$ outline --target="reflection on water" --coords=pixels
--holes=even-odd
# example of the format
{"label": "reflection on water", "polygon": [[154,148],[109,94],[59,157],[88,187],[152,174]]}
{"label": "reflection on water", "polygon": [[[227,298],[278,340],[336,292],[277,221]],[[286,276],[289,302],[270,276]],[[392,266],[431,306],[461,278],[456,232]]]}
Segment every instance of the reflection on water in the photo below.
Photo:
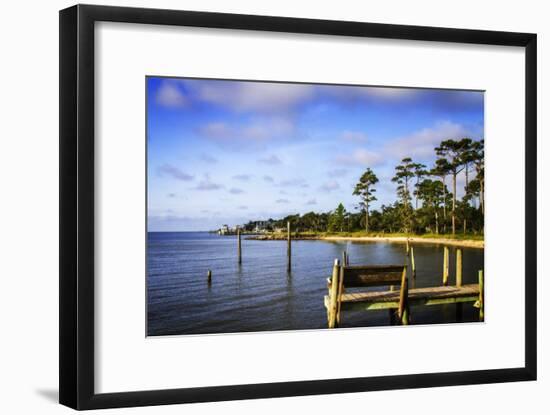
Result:
{"label": "reflection on water", "polygon": [[[286,241],[268,241],[242,240],[242,264],[238,265],[236,237],[204,233],[152,233],[148,233],[147,320],[147,335],[218,333],[327,328],[323,297],[327,294],[326,279],[330,276],[334,258],[341,258],[344,250],[349,253],[351,264],[401,264],[407,261],[404,244],[312,241],[293,241],[291,273],[287,273]],[[410,286],[422,287],[442,285],[443,245],[414,245],[417,278]],[[456,305],[411,307],[412,324],[448,323],[456,321]],[[388,310],[363,312],[344,312],[341,327],[356,327],[389,325]],[[477,283],[477,271],[483,268],[483,250],[463,248],[463,284]],[[467,303],[463,308],[462,321],[477,321],[477,310]],[[455,248],[450,247],[450,284],[454,284],[454,268]],[[207,283],[207,269],[212,270],[212,283]]]}

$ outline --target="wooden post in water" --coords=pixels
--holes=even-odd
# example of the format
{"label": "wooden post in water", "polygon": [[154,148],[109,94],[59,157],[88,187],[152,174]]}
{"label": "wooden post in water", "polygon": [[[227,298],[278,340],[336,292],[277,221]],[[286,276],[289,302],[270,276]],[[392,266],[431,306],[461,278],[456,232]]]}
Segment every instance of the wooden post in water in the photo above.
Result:
{"label": "wooden post in water", "polygon": [[242,262],[241,247],[241,238],[240,227],[237,227],[237,231],[238,247],[238,262],[239,266]]}
{"label": "wooden post in water", "polygon": [[[456,252],[456,287],[462,287],[462,249],[457,247]],[[463,318],[463,303],[458,302],[456,305],[456,322],[462,322]]]}
{"label": "wooden post in water", "polygon": [[287,270],[290,274],[291,270],[291,236],[290,225],[290,221],[287,221]]}
{"label": "wooden post in water", "polygon": [[[396,313],[399,313],[399,309],[395,309],[389,308],[388,310],[390,325],[394,325],[395,323],[395,317]],[[393,291],[395,290],[395,286],[394,285],[390,285],[389,287],[389,291]]]}
{"label": "wooden post in water", "polygon": [[349,264],[348,256],[346,251],[343,251],[342,256],[342,265],[344,266],[348,266]]}
{"label": "wooden post in water", "polygon": [[344,250],[343,257],[343,261],[341,267],[340,265],[339,274],[338,288],[337,297],[337,310],[336,323],[338,327],[341,321],[341,299],[344,289],[344,267],[348,265],[347,262],[348,258],[346,253]]}
{"label": "wooden post in water", "polygon": [[446,286],[448,285],[449,264],[449,249],[446,245],[444,248],[444,252],[443,271],[443,285]]}
{"label": "wooden post in water", "polygon": [[456,253],[456,286],[461,288],[462,284],[462,250],[461,248],[457,248]]}
{"label": "wooden post in water", "polygon": [[410,248],[410,254],[412,270],[412,277],[415,278],[416,278],[416,271],[414,253],[414,248],[412,245]]}
{"label": "wooden post in water", "polygon": [[410,251],[409,240],[407,236],[406,243],[406,252],[408,256]]}
{"label": "wooden post in water", "polygon": [[483,270],[479,270],[478,272],[479,288],[479,321],[484,321],[484,283]]}
{"label": "wooden post in water", "polygon": [[212,279],[212,271],[209,269],[207,272],[207,281],[210,286]]}
{"label": "wooden post in water", "polygon": [[338,259],[335,260],[332,273],[329,300],[328,328],[336,328],[337,308],[338,290],[339,284],[340,264]]}
{"label": "wooden post in water", "polygon": [[400,297],[398,313],[398,317],[400,318],[403,325],[409,325],[409,316],[408,293],[408,286],[407,269],[406,265],[403,270],[401,284]]}

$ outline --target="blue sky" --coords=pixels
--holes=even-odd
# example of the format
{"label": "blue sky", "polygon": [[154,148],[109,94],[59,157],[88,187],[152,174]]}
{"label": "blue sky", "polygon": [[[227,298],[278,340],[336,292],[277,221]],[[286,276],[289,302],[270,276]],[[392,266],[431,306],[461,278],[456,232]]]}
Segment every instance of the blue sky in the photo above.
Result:
{"label": "blue sky", "polygon": [[[395,166],[406,156],[430,166],[435,160],[434,148],[443,140],[467,137],[483,139],[483,92],[468,91],[342,86],[148,77],[147,82],[148,207],[148,227],[150,231],[191,231],[217,229],[223,224],[236,225],[247,221],[281,217],[290,214],[333,210],[341,201],[349,211],[355,211],[359,201],[352,193],[355,184],[365,168],[370,167],[378,176],[376,207],[395,201],[395,184],[391,182]],[[465,179],[462,175],[459,179],[459,196]]]}

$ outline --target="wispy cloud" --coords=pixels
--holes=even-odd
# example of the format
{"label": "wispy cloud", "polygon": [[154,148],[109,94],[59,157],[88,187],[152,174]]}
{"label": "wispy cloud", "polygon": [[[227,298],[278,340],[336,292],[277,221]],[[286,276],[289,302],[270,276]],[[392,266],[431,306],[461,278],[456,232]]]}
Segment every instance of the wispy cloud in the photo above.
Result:
{"label": "wispy cloud", "polygon": [[352,153],[347,155],[340,155],[336,156],[336,161],[341,164],[349,165],[350,164],[362,166],[366,167],[370,167],[377,166],[383,163],[383,157],[378,153],[366,150],[366,149],[361,148],[356,150]]}
{"label": "wispy cloud", "polygon": [[242,210],[248,210],[248,207],[243,205],[237,207],[239,208],[237,209]]}
{"label": "wispy cloud", "polygon": [[277,199],[276,202],[278,204],[287,204],[291,202],[287,199]]}
{"label": "wispy cloud", "polygon": [[156,103],[162,106],[172,108],[185,107],[190,103],[183,93],[179,88],[177,82],[172,80],[164,80],[157,91],[155,99]]}
{"label": "wispy cloud", "polygon": [[228,191],[232,194],[240,194],[244,193],[244,190],[243,190],[239,188],[232,188]]}
{"label": "wispy cloud", "polygon": [[252,178],[252,175],[248,174],[240,174],[238,175],[234,175],[232,178],[236,180],[247,182]]}
{"label": "wispy cloud", "polygon": [[307,205],[316,205],[317,203],[316,199],[314,198],[313,198],[309,200],[304,204]]}
{"label": "wispy cloud", "polygon": [[338,182],[334,181],[329,181],[321,185],[319,189],[326,192],[329,192],[340,189],[340,186]]}
{"label": "wispy cloud", "polygon": [[268,175],[264,175],[263,178],[263,180],[269,183],[273,183],[274,182],[274,178]]}
{"label": "wispy cloud", "polygon": [[187,83],[193,91],[195,97],[200,100],[211,104],[215,104],[230,110],[238,112],[246,112],[251,111],[263,113],[283,113],[291,111],[299,105],[313,98],[315,91],[315,87],[311,85],[273,83],[259,82],[241,82],[207,81]]}
{"label": "wispy cloud", "polygon": [[216,158],[210,155],[206,154],[201,154],[200,159],[208,163],[218,163],[219,160]]}
{"label": "wispy cloud", "polygon": [[294,179],[290,179],[282,180],[278,185],[278,186],[283,187],[292,187],[307,188],[310,186],[309,185],[304,179],[300,178],[292,178]]}
{"label": "wispy cloud", "polygon": [[204,177],[195,188],[196,190],[205,191],[210,191],[222,189],[224,186],[220,184],[212,182],[209,175],[205,173]]}
{"label": "wispy cloud", "polygon": [[389,157],[399,159],[407,156],[421,160],[434,155],[434,148],[438,146],[441,141],[448,139],[457,139],[470,136],[472,137],[471,131],[463,125],[447,121],[441,121],[431,127],[425,128],[408,135],[388,141],[384,149],[384,153]]}
{"label": "wispy cloud", "polygon": [[276,116],[256,116],[254,118],[236,122],[220,121],[211,121],[198,127],[196,131],[200,137],[207,139],[223,147],[232,149],[251,148],[256,149],[265,147],[271,140],[288,140],[293,138],[295,134],[295,125],[293,120],[284,117]]}
{"label": "wispy cloud", "polygon": [[171,198],[175,198],[176,196],[176,194],[174,193],[169,193],[168,192],[167,197]]}
{"label": "wispy cloud", "polygon": [[282,162],[278,156],[275,155],[271,155],[263,158],[261,158],[257,161],[264,164],[273,165],[277,165],[282,164]]}
{"label": "wispy cloud", "polygon": [[194,176],[186,173],[182,171],[177,167],[170,164],[165,164],[157,168],[158,175],[162,176],[166,175],[178,180],[185,181],[190,181],[194,179]]}

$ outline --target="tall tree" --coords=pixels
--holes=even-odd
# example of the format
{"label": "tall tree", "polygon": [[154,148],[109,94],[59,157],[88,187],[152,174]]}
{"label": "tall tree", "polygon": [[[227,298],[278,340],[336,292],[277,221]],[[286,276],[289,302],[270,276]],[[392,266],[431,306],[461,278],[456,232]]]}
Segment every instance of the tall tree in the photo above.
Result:
{"label": "tall tree", "polygon": [[375,201],[376,198],[373,193],[377,190],[373,187],[378,181],[378,179],[374,172],[368,167],[360,178],[354,189],[353,195],[358,195],[362,199],[361,204],[365,210],[365,228],[366,232],[369,232],[369,206],[370,202]]}
{"label": "tall tree", "polygon": [[[464,188],[465,192],[465,196],[467,196],[467,191],[469,184],[469,176],[470,168],[476,157],[476,152],[474,147],[474,143],[471,139],[465,138],[464,141],[464,147],[462,153],[462,162],[464,166],[465,182],[465,186]],[[467,217],[466,213],[468,209],[464,208],[463,221],[463,233],[466,234],[467,228]],[[467,206],[469,204],[469,198],[463,199]]]}
{"label": "tall tree", "polygon": [[435,233],[439,235],[439,209],[441,202],[444,202],[445,194],[444,184],[439,181],[435,181],[428,179],[424,179],[418,186],[418,198],[423,201],[423,206],[427,209],[432,209],[435,221]]}
{"label": "tall tree", "polygon": [[398,184],[397,191],[398,196],[401,200],[401,216],[404,229],[407,234],[412,230],[412,212],[411,197],[409,187],[409,182],[415,175],[415,165],[409,157],[402,159],[401,163],[395,167],[395,176],[391,179]]}
{"label": "tall tree", "polygon": [[476,179],[479,180],[479,194],[480,204],[482,215],[484,215],[484,140],[482,140],[473,142],[472,146],[473,154],[474,154],[472,164],[473,162],[476,174]]}
{"label": "tall tree", "polygon": [[447,219],[447,193],[446,178],[450,170],[450,166],[448,162],[444,159],[437,159],[433,168],[429,173],[431,176],[438,177],[441,181],[443,188],[444,193],[443,198],[443,229],[444,233],[446,233]]}
{"label": "tall tree", "polygon": [[426,169],[426,165],[425,165],[421,163],[413,163],[413,167],[414,175],[416,178],[415,189],[414,193],[415,197],[415,210],[418,210],[418,195],[417,193],[419,184],[423,177],[428,173]]}
{"label": "tall tree", "polygon": [[339,203],[338,207],[335,210],[331,215],[329,221],[329,231],[337,231],[342,232],[345,224],[346,211],[342,203]]}
{"label": "tall tree", "polygon": [[439,146],[435,148],[436,153],[441,159],[446,161],[448,165],[449,171],[452,176],[453,195],[452,202],[452,234],[455,235],[456,231],[456,205],[457,193],[456,184],[458,175],[464,168],[464,154],[471,141],[468,137],[460,140],[445,140],[441,142]]}

